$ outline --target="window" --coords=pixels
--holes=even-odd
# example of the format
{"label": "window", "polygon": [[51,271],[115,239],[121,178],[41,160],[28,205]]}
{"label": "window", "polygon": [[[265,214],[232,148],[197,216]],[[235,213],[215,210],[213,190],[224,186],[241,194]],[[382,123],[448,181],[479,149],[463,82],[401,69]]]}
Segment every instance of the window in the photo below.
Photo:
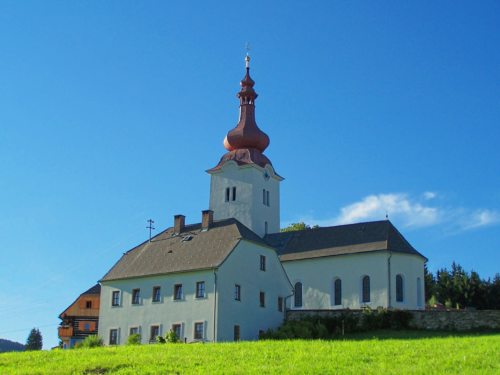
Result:
{"label": "window", "polygon": [[239,341],[240,339],[240,326],[238,325],[234,325],[233,335],[234,337],[234,341]]}
{"label": "window", "polygon": [[152,302],[160,302],[161,298],[161,287],[157,286],[155,287],[153,287],[152,298]]}
{"label": "window", "polygon": [[265,307],[265,292],[260,292],[259,297],[259,301],[260,307]]}
{"label": "window", "polygon": [[204,323],[200,322],[196,322],[194,328],[194,339],[197,340],[202,340],[204,335]]}
{"label": "window", "polygon": [[241,286],[237,284],[235,284],[234,299],[237,301],[241,301]]}
{"label": "window", "polygon": [[302,307],[302,284],[301,282],[297,282],[294,287],[294,306],[297,307]]}
{"label": "window", "polygon": [[90,329],[90,324],[88,323],[84,323],[84,331],[89,331]]}
{"label": "window", "polygon": [[87,301],[86,302],[86,309],[91,309],[92,307],[92,302],[93,301],[89,300]]}
{"label": "window", "polygon": [[270,205],[270,192],[268,190],[264,189],[263,190],[263,203],[264,205],[269,207]]}
{"label": "window", "polygon": [[264,227],[265,231],[265,234],[268,234],[268,223],[269,222],[265,221],[264,225],[265,229]]}
{"label": "window", "polygon": [[236,187],[233,187],[232,190],[232,201],[235,201],[236,199]]}
{"label": "window", "polygon": [[422,307],[422,288],[421,279],[419,276],[417,279],[417,305],[418,307]]}
{"label": "window", "polygon": [[278,297],[278,310],[279,312],[283,312],[283,299],[282,297]]}
{"label": "window", "polygon": [[196,298],[204,298],[205,296],[205,282],[203,281],[196,283]]}
{"label": "window", "polygon": [[230,199],[230,188],[228,188],[230,187],[226,188],[225,193],[225,200],[227,203]]}
{"label": "window", "polygon": [[155,342],[157,337],[160,335],[160,329],[159,325],[152,325],[150,328],[150,342]]}
{"label": "window", "polygon": [[342,304],[342,284],[341,279],[337,278],[334,282],[334,305],[336,305],[337,306]]}
{"label": "window", "polygon": [[363,303],[370,302],[370,277],[368,276],[364,276],[362,280],[362,301]]}
{"label": "window", "polygon": [[137,305],[140,303],[140,289],[133,289],[132,292],[132,304]]}
{"label": "window", "polygon": [[182,331],[182,325],[180,324],[173,324],[171,329],[176,335],[179,339],[181,339]]}
{"label": "window", "polygon": [[139,327],[131,327],[129,330],[129,335],[139,334]]}
{"label": "window", "polygon": [[112,294],[112,306],[119,306],[120,304],[120,291],[113,291]]}
{"label": "window", "polygon": [[266,271],[266,257],[262,255],[260,255],[260,270],[262,271]]}
{"label": "window", "polygon": [[397,276],[396,274],[396,301],[399,302],[403,302],[404,298],[403,285],[403,279],[402,275],[398,274]]}
{"label": "window", "polygon": [[174,300],[181,300],[183,296],[182,289],[182,284],[175,284],[174,287]]}
{"label": "window", "polygon": [[109,336],[109,345],[117,345],[118,343],[118,329],[110,329]]}

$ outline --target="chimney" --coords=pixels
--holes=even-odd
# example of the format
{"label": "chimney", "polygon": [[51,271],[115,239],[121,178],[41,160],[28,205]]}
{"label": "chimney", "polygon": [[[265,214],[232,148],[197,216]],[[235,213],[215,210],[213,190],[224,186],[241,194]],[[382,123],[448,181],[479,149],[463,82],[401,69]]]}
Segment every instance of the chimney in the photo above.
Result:
{"label": "chimney", "polygon": [[211,210],[203,210],[202,213],[202,220],[201,227],[202,231],[206,231],[212,226],[213,222],[213,211]]}
{"label": "chimney", "polygon": [[174,232],[175,234],[179,234],[183,231],[185,224],[185,216],[183,215],[175,215],[174,218]]}

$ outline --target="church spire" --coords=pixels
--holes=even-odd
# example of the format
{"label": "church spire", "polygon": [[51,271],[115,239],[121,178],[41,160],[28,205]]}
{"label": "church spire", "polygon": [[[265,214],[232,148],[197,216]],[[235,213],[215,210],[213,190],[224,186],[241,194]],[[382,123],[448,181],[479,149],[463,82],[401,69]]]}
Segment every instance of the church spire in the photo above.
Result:
{"label": "church spire", "polygon": [[250,164],[254,164],[264,168],[267,164],[272,165],[271,161],[262,153],[269,145],[270,141],[268,135],[259,129],[255,120],[255,100],[258,96],[253,87],[256,84],[250,76],[250,57],[247,52],[245,59],[246,74],[240,83],[241,88],[237,95],[240,101],[239,120],[235,128],[229,131],[223,141],[224,146],[228,152],[224,154],[216,166],[208,171],[210,173],[220,169],[224,163],[231,160],[236,162],[239,165]]}
{"label": "church spire", "polygon": [[246,73],[240,84],[241,88],[237,95],[240,100],[240,111],[239,122],[235,128],[228,132],[224,140],[224,147],[229,151],[241,149],[256,149],[262,153],[270,144],[269,137],[264,132],[259,129],[255,120],[255,100],[258,96],[253,87],[255,83],[250,76],[250,56],[247,54],[245,58],[246,68]]}

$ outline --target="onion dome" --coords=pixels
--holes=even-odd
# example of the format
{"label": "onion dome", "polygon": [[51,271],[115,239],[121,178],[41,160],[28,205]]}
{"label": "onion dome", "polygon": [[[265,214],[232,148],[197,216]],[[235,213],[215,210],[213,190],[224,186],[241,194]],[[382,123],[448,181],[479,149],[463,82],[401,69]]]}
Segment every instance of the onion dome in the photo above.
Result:
{"label": "onion dome", "polygon": [[249,68],[250,57],[248,54],[245,58],[246,66],[246,73],[240,84],[241,88],[237,95],[240,101],[240,112],[239,121],[235,128],[229,131],[223,141],[224,146],[228,151],[220,160],[217,166],[209,170],[208,172],[214,171],[220,168],[226,162],[232,160],[240,165],[247,164],[255,164],[264,167],[268,164],[272,165],[271,161],[262,153],[269,145],[270,141],[268,135],[259,129],[255,120],[255,100],[258,95],[253,88],[255,83],[250,76]]}
{"label": "onion dome", "polygon": [[246,63],[246,74],[240,83],[241,89],[237,96],[240,100],[240,116],[239,121],[235,128],[228,132],[224,140],[224,147],[229,151],[240,149],[256,149],[262,152],[267,148],[270,142],[269,137],[262,131],[258,127],[255,120],[255,106],[254,102],[258,95],[253,88],[255,82],[250,78],[249,67],[250,57],[247,55],[245,59]]}

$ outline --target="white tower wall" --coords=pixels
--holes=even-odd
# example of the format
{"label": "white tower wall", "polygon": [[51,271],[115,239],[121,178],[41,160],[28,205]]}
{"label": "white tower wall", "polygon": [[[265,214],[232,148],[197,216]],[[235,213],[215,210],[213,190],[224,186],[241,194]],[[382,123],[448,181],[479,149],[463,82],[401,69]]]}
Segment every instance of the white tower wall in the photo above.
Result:
{"label": "white tower wall", "polygon": [[[210,198],[209,207],[214,213],[214,220],[218,220],[230,218],[235,218],[262,237],[266,234],[266,225],[268,233],[275,233],[280,231],[280,197],[279,184],[283,178],[276,174],[272,166],[268,164],[265,168],[252,164],[239,166],[235,161],[228,161],[218,170],[209,172],[211,176]],[[233,200],[233,188],[236,188],[236,195]],[[229,195],[226,193],[229,188]]]}

